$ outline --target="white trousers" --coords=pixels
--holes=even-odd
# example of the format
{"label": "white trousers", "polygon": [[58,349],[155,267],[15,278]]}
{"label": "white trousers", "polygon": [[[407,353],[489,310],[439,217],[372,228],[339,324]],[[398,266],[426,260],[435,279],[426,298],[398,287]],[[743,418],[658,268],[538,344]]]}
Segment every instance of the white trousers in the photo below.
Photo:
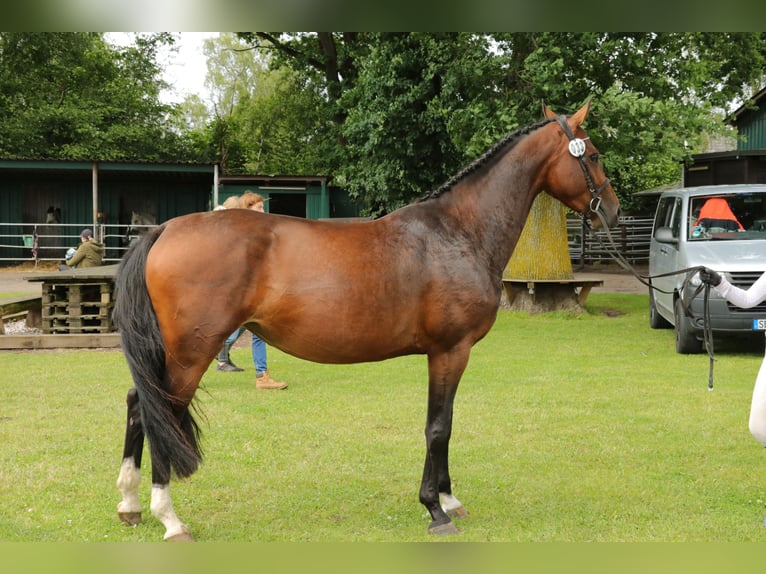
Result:
{"label": "white trousers", "polygon": [[[749,421],[749,430],[760,444],[766,447],[766,355],[758,372],[753,392]],[[738,306],[744,308],[750,308],[766,300],[766,273],[763,273],[750,288],[746,290],[733,286],[723,276],[719,285],[714,288],[718,294]]]}
{"label": "white trousers", "polygon": [[766,356],[765,356],[758,373],[753,391],[749,421],[749,429],[751,433],[762,446],[766,447]]}

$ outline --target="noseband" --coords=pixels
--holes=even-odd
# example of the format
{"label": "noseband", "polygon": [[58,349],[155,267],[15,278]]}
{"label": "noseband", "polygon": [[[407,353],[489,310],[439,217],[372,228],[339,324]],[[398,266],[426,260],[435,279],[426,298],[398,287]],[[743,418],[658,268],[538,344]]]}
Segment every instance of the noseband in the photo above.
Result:
{"label": "noseband", "polygon": [[591,213],[595,213],[600,216],[601,199],[600,194],[611,181],[607,177],[602,184],[596,187],[584,157],[586,148],[585,140],[575,137],[568,125],[566,121],[566,117],[562,115],[555,118],[566,135],[570,140],[568,145],[569,153],[578,160],[582,169],[591,194],[591,199],[587,208],[582,215],[585,220]]}

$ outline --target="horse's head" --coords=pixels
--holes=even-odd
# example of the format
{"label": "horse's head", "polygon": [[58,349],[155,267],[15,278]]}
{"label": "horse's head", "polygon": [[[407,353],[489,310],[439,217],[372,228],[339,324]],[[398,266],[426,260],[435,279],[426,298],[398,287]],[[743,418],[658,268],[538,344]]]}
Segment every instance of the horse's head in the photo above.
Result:
{"label": "horse's head", "polygon": [[148,226],[156,224],[156,217],[152,214],[147,212],[131,211],[131,226]]}
{"label": "horse's head", "polygon": [[549,164],[550,168],[546,174],[543,188],[570,208],[589,218],[594,228],[611,227],[616,225],[620,209],[619,201],[609,179],[605,175],[599,159],[599,152],[581,127],[589,111],[590,103],[588,102],[574,114],[568,117],[557,115],[548,107],[543,105],[544,113],[547,118],[554,120],[544,128],[553,140],[553,155]]}
{"label": "horse's head", "polygon": [[61,215],[61,209],[56,207],[50,206],[46,213],[46,224],[60,223]]}
{"label": "horse's head", "polygon": [[156,219],[154,215],[149,213],[134,211],[131,212],[131,220],[129,225],[126,229],[126,234],[124,240],[125,243],[129,243],[141,235],[147,232],[150,226],[156,225]]}

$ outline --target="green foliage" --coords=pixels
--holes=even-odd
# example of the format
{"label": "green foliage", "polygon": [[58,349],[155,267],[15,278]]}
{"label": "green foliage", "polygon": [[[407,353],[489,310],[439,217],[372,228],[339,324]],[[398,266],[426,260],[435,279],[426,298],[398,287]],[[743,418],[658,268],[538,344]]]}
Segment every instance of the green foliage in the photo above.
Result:
{"label": "green foliage", "polygon": [[[565,106],[571,101],[580,102],[592,94],[594,107],[586,125],[592,138],[602,152],[603,161],[627,211],[635,206],[631,193],[680,180],[681,162],[692,154],[704,151],[703,144],[710,138],[725,132],[724,112],[736,99],[746,95],[744,78],[761,78],[766,54],[766,45],[761,34],[646,33],[630,34],[564,34],[549,33],[539,35],[536,47],[527,60],[532,83],[543,87],[546,100]],[[557,63],[552,67],[546,64],[552,61]],[[749,57],[741,58],[742,51]]]}
{"label": "green foliage", "polygon": [[18,33],[2,32],[0,36],[0,157],[35,157],[65,159],[134,159],[147,161],[177,158],[183,147],[180,136],[169,128],[174,110],[160,102],[159,94],[163,84],[160,78],[161,70],[156,61],[157,50],[162,45],[174,41],[169,34],[138,36],[133,46],[118,49],[108,45],[100,33]]}
{"label": "green foliage", "polygon": [[[212,96],[212,117],[202,128],[192,132],[199,143],[206,161],[219,162],[226,173],[289,174],[317,174],[327,169],[327,161],[313,161],[322,156],[309,150],[324,147],[322,141],[328,137],[322,127],[323,102],[319,94],[296,73],[287,68],[267,71],[269,56],[250,47],[232,34],[221,34],[218,38],[205,41],[205,52],[208,59],[208,72],[206,83]],[[185,111],[195,114],[194,119],[197,124],[199,100],[191,99],[184,103]]]}
{"label": "green foliage", "polygon": [[[396,208],[438,185],[510,130],[541,119],[541,99],[559,112],[570,113],[591,97],[593,105],[587,128],[602,153],[603,161],[627,211],[638,206],[631,193],[678,180],[683,159],[704,149],[702,144],[726,129],[722,121],[732,104],[749,96],[751,87],[762,79],[766,53],[763,33],[505,33],[501,34],[439,33],[249,33],[240,35],[247,43],[274,54],[271,67],[291,67],[315,93],[324,96],[326,122],[314,123],[302,136],[307,143],[324,130],[321,153],[312,163],[327,168],[318,170],[330,174],[374,215]],[[317,155],[321,147],[306,145],[305,155]]]}
{"label": "green foliage", "polygon": [[[442,541],[575,541],[738,542],[762,540],[766,495],[763,472],[766,454],[746,429],[752,386],[763,356],[763,345],[718,342],[714,392],[707,391],[707,356],[675,354],[672,330],[650,330],[647,322],[647,295],[591,293],[585,314],[556,313],[531,315],[501,311],[491,333],[474,348],[456,398],[450,456],[454,492],[471,514],[457,522],[461,534]],[[425,357],[415,356],[361,365],[317,365],[269,349],[270,370],[291,385],[285,392],[256,391],[249,347],[234,349],[233,360],[248,370],[242,373],[218,373],[211,364],[199,391],[206,462],[190,479],[173,483],[174,508],[201,542],[342,541],[431,542],[439,540],[427,534],[428,516],[417,500],[423,460],[427,379]],[[0,390],[0,490],[3,494],[0,542],[98,542],[160,541],[165,530],[149,513],[150,461],[145,451],[140,492],[145,522],[136,528],[124,527],[115,515],[119,494],[115,486],[125,428],[125,395],[131,383],[127,366],[120,351],[4,351]]]}
{"label": "green foliage", "polygon": [[487,100],[482,88],[497,79],[498,69],[487,48],[486,39],[469,34],[381,34],[374,37],[364,61],[359,63],[358,75],[353,85],[345,90],[339,105],[348,112],[342,128],[344,147],[343,163],[338,169],[338,176],[353,197],[363,197],[369,211],[376,213],[392,210],[437,187],[469,158],[465,152],[485,147],[486,123],[497,118],[497,112]]}
{"label": "green foliage", "polygon": [[133,45],[119,48],[109,45],[99,33],[0,33],[0,156],[19,157],[218,161],[226,173],[329,175],[357,201],[363,214],[379,215],[396,208],[439,186],[508,132],[541,119],[541,100],[560,113],[570,113],[590,97],[593,103],[586,127],[602,154],[603,163],[626,212],[641,208],[632,193],[679,180],[682,162],[719,134],[728,133],[723,117],[761,85],[766,59],[766,44],[763,33],[339,33],[258,33],[223,34],[207,43],[208,87],[212,95],[212,108],[196,96],[179,106],[167,106],[158,99],[163,83],[157,59],[158,48],[174,43],[172,34],[137,34]]}

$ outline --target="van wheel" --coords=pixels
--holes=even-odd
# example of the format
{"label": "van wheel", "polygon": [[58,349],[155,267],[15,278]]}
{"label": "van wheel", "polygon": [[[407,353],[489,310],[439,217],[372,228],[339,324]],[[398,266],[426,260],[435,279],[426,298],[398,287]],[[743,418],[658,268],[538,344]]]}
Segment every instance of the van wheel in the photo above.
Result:
{"label": "van wheel", "polygon": [[681,298],[676,298],[674,305],[675,330],[676,340],[676,351],[680,354],[697,354],[702,352],[702,344],[691,327],[691,320],[684,314],[683,305]]}
{"label": "van wheel", "polygon": [[650,286],[649,291],[649,324],[652,329],[667,329],[672,327],[671,323],[659,314],[656,305],[654,295],[654,291]]}

